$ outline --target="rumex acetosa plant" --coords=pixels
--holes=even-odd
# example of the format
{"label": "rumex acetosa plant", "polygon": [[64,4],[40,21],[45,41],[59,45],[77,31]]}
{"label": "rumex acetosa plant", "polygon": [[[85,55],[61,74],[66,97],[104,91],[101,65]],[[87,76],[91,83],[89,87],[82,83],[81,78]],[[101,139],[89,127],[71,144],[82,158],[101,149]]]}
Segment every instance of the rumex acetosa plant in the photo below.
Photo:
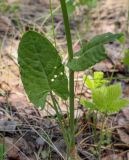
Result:
{"label": "rumex acetosa plant", "polygon": [[[67,43],[68,53],[68,57],[69,57],[67,65],[63,65],[60,57],[57,50],[47,38],[42,34],[38,33],[34,31],[29,31],[24,34],[20,42],[18,50],[18,60],[20,71],[22,81],[26,92],[30,100],[35,106],[44,108],[47,97],[49,95],[53,104],[53,108],[55,109],[57,115],[58,121],[60,125],[64,139],[67,145],[67,155],[68,153],[67,159],[72,160],[79,160],[79,156],[78,158],[75,145],[75,133],[74,110],[74,71],[83,71],[91,67],[102,60],[108,57],[107,56],[104,46],[107,42],[113,41],[121,37],[123,34],[117,34],[107,33],[97,36],[93,38],[77,53],[73,54],[72,43],[69,22],[67,11],[66,4],[64,0],[60,0],[64,22]],[[65,126],[63,122],[62,124],[63,118],[62,114],[59,110],[59,105],[55,97],[55,95],[59,97],[63,100],[69,100],[69,126]],[[67,78],[65,71],[66,66],[69,68],[69,75]]]}

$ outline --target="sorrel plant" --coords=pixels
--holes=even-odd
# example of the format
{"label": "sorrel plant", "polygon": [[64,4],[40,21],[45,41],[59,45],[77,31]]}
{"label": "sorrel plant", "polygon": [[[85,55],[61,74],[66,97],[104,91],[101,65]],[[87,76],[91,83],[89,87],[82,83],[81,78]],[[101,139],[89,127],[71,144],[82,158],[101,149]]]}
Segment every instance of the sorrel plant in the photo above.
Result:
{"label": "sorrel plant", "polygon": [[[73,54],[72,41],[70,30],[69,20],[67,10],[66,4],[65,0],[60,0],[64,23],[67,43],[68,55],[68,61],[67,65],[63,65],[60,57],[57,50],[47,38],[42,34],[38,33],[34,31],[29,31],[24,34],[20,42],[18,50],[18,60],[20,71],[22,81],[26,92],[30,100],[35,106],[39,106],[43,108],[45,107],[46,100],[49,95],[53,104],[52,106],[56,112],[58,122],[62,131],[63,136],[67,146],[67,158],[65,159],[72,160],[79,160],[80,158],[77,153],[75,142],[75,134],[76,128],[75,128],[74,105],[74,71],[83,71],[91,67],[102,60],[108,57],[105,51],[104,44],[109,43],[107,42],[113,41],[121,37],[123,34],[117,34],[107,33],[97,36],[93,38],[82,48],[81,48],[79,52]],[[68,113],[69,113],[68,119],[69,123],[67,124],[64,119],[61,110],[60,106],[56,98],[57,96],[64,100],[69,100],[69,109]],[[68,66],[69,72],[68,80],[64,68]]]}

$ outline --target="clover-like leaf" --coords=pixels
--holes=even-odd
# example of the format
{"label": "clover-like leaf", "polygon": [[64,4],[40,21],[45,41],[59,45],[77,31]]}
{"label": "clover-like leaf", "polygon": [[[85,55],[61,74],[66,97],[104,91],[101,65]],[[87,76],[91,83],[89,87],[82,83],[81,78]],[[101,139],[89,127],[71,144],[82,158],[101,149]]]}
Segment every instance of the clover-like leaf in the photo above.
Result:
{"label": "clover-like leaf", "polygon": [[100,72],[97,71],[96,73],[95,71],[93,77],[89,75],[88,76],[84,76],[84,78],[83,78],[85,83],[88,88],[92,90],[96,88],[100,87],[109,82],[107,81],[109,80],[104,79],[104,73],[99,71]]}
{"label": "clover-like leaf", "polygon": [[97,109],[96,108],[96,107],[94,103],[89,101],[85,99],[81,99],[80,103],[82,103],[80,104],[87,108],[91,110]]}
{"label": "clover-like leaf", "polygon": [[65,100],[67,99],[68,95],[68,81],[66,76],[64,72],[64,67],[62,64],[60,56],[59,56],[57,51],[55,48],[45,36],[33,31],[26,32],[23,36],[19,45],[18,54],[18,62],[20,66],[20,72],[22,81],[26,92],[28,96],[32,103],[33,103],[37,106],[44,106],[45,101],[48,94],[48,93],[53,91],[59,96]]}
{"label": "clover-like leaf", "polygon": [[100,112],[108,114],[112,113],[117,112],[121,109],[129,104],[129,100],[125,98],[122,98],[122,91],[121,84],[119,83],[115,84],[109,86],[105,86],[98,88],[93,89],[92,92],[92,102],[88,100],[82,99],[81,100],[81,104],[85,107],[91,110],[98,110]]}
{"label": "clover-like leaf", "polygon": [[122,98],[122,91],[121,84],[119,83],[115,84],[114,84],[107,87],[105,86],[100,88],[94,89],[92,93],[93,93],[92,99],[93,97],[93,102],[96,106],[96,110],[97,108],[100,112],[109,113],[117,112],[121,109],[129,104],[129,100],[128,100],[124,98]]}

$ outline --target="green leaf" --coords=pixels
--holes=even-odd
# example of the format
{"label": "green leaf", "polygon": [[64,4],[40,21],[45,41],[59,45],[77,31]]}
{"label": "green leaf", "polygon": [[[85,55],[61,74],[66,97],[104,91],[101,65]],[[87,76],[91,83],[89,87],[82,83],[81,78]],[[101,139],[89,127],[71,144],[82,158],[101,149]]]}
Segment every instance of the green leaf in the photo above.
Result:
{"label": "green leaf", "polygon": [[26,32],[23,36],[19,45],[18,54],[18,60],[20,67],[20,72],[22,81],[26,92],[28,96],[32,103],[33,103],[37,106],[44,106],[45,100],[49,92],[53,91],[59,96],[65,100],[67,99],[68,95],[68,81],[66,76],[64,72],[64,66],[62,65],[60,56],[59,56],[57,51],[55,48],[46,37],[38,33],[33,31]]}
{"label": "green leaf", "polygon": [[102,60],[108,57],[107,56],[107,55],[105,51],[104,44],[109,43],[107,42],[113,41],[121,37],[123,35],[121,34],[116,34],[108,33],[104,33],[106,34],[99,35],[90,40],[79,52],[75,53],[75,57],[73,58],[71,62],[68,63],[68,67],[74,71],[82,71],[89,68],[90,67],[91,67]]}
{"label": "green leaf", "polygon": [[94,72],[94,79],[98,81],[98,80],[102,80],[104,77],[104,73],[100,71],[96,71],[98,72]]}
{"label": "green leaf", "polygon": [[85,5],[87,5],[88,7],[92,7],[91,8],[96,6],[97,2],[97,0],[80,0],[80,4]]}
{"label": "green leaf", "polygon": [[75,6],[73,0],[66,0],[66,5],[68,14],[72,14],[74,12],[75,8]]}
{"label": "green leaf", "polygon": [[85,107],[91,109],[89,110],[94,110],[96,108],[95,104],[91,102],[84,99],[81,99],[80,104],[81,102],[81,106],[82,105]]}
{"label": "green leaf", "polygon": [[94,37],[88,42],[87,42],[85,46],[83,44],[83,48],[81,50],[74,54],[76,58],[76,56],[82,56],[80,55],[85,54],[85,51],[89,49],[98,45],[103,45],[116,40],[117,39],[119,39],[124,36],[123,35],[122,33],[117,34],[113,34],[109,32],[107,33],[103,33],[105,34],[98,35]]}
{"label": "green leaf", "polygon": [[86,54],[83,54],[78,58],[71,59],[73,60],[69,63],[68,62],[68,67],[74,71],[85,71],[83,70],[87,69],[92,66],[104,59],[107,58],[107,55],[106,55],[104,47],[101,45],[97,45],[99,46],[96,46],[87,50],[85,53]]}
{"label": "green leaf", "polygon": [[104,77],[104,73],[100,71],[98,72],[94,72],[94,87],[96,88],[100,87],[105,84],[108,83],[108,80],[105,80]]}
{"label": "green leaf", "polygon": [[129,67],[129,49],[127,49],[126,51],[125,49],[124,55],[125,53],[123,61],[125,65],[128,65]]}
{"label": "green leaf", "polygon": [[93,90],[94,89],[100,87],[105,84],[109,82],[108,81],[104,79],[104,73],[102,72],[94,72],[94,74],[92,78],[90,75],[86,76],[84,76],[84,79],[83,77],[85,83],[89,89]]}
{"label": "green leaf", "polygon": [[83,78],[85,83],[88,88],[92,90],[93,88],[94,90],[94,83],[93,76],[92,78],[89,74],[88,76],[84,76],[84,78]]}
{"label": "green leaf", "polygon": [[100,112],[109,113],[117,112],[122,108],[128,105],[129,104],[129,100],[122,98],[122,90],[121,85],[122,84],[118,83],[107,87],[103,87],[95,89],[94,89],[92,93],[93,93],[92,98],[93,98],[93,102],[96,106],[96,110],[97,108]]}
{"label": "green leaf", "polygon": [[118,37],[118,41],[122,44],[124,44],[126,42],[126,38],[124,34],[125,33],[120,33],[124,35],[119,38]]}

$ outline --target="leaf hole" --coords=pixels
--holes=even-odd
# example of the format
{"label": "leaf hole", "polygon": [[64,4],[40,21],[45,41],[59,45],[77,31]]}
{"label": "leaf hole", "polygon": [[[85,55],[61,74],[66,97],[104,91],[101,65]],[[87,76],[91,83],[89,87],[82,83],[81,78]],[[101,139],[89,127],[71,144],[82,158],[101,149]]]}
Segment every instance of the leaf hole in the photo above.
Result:
{"label": "leaf hole", "polygon": [[57,75],[54,75],[54,78],[57,78]]}
{"label": "leaf hole", "polygon": [[60,75],[63,75],[63,72],[60,72]]}
{"label": "leaf hole", "polygon": [[54,79],[51,79],[51,82],[54,82]]}

